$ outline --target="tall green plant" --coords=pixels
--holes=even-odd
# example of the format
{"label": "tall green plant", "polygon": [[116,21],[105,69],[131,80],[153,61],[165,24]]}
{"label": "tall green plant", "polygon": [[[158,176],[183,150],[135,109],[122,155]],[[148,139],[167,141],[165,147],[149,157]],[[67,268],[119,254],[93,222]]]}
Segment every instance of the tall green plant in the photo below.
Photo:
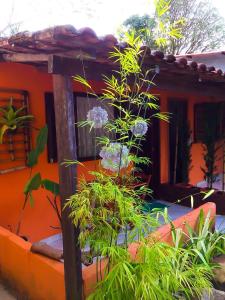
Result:
{"label": "tall green plant", "polygon": [[50,192],[54,196],[53,201],[48,195],[47,198],[49,202],[55,211],[61,224],[61,217],[60,210],[57,204],[56,200],[59,195],[59,184],[48,179],[42,179],[41,173],[37,172],[33,175],[33,168],[38,165],[38,161],[40,156],[43,152],[47,144],[48,132],[47,124],[46,126],[40,129],[36,139],[35,148],[29,152],[28,156],[27,165],[29,169],[29,178],[24,187],[24,200],[22,208],[20,213],[19,220],[17,226],[16,233],[19,235],[24,212],[26,208],[28,201],[33,208],[34,202],[33,192],[40,189],[40,188],[44,188],[45,190]]}
{"label": "tall green plant", "polygon": [[103,280],[99,282],[95,291],[88,299],[102,300],[103,299],[112,300],[129,299],[134,300],[138,299],[169,300],[180,299],[182,295],[186,299],[190,299],[197,296],[200,299],[203,289],[209,290],[211,285],[208,279],[212,276],[210,268],[200,264],[191,264],[192,257],[192,253],[187,250],[172,247],[164,243],[157,242],[150,247],[146,244],[142,244],[139,251],[139,262],[132,260],[127,251],[121,248],[111,247],[110,249],[113,260],[112,269]]}
{"label": "tall green plant", "polygon": [[[96,278],[98,282],[94,293],[88,299],[174,299],[178,293],[184,294],[189,299],[195,295],[200,295],[203,288],[209,288],[211,272],[210,268],[202,264],[191,264],[192,253],[187,250],[177,249],[162,243],[153,243],[151,248],[144,238],[159,225],[156,214],[142,214],[142,207],[141,190],[133,190],[129,174],[124,176],[123,171],[130,163],[134,165],[149,163],[148,159],[141,156],[141,143],[145,138],[146,129],[151,123],[152,118],[157,118],[168,121],[168,115],[161,112],[156,98],[150,91],[154,79],[157,75],[158,69],[143,71],[142,65],[145,54],[141,47],[140,40],[133,35],[127,37],[128,47],[122,51],[116,48],[110,55],[120,70],[110,77],[103,77],[105,88],[101,96],[96,95],[90,84],[85,78],[78,76],[74,78],[84,85],[89,93],[94,94],[99,101],[99,105],[104,106],[104,99],[118,111],[118,117],[114,120],[110,120],[104,124],[105,129],[111,133],[110,137],[101,137],[96,140],[103,146],[100,154],[102,167],[107,171],[90,173],[96,179],[91,182],[81,181],[78,192],[71,196],[66,205],[72,210],[70,216],[75,226],[79,226],[81,231],[79,239],[82,248],[89,245],[90,249],[88,255],[91,260],[96,257]],[[82,122],[79,126],[90,126],[92,130],[103,122],[99,116],[95,119],[92,114],[88,113],[89,119]],[[138,251],[138,260],[134,262],[129,252],[129,244],[135,241],[142,245]],[[102,268],[102,257],[106,257],[106,266]],[[147,112],[151,109],[151,117],[147,117]],[[134,83],[131,87],[130,81]]]}
{"label": "tall green plant", "polygon": [[[133,189],[131,175],[126,175],[125,169],[130,165],[149,164],[149,159],[141,156],[142,149],[141,144],[145,139],[145,135],[151,124],[152,118],[168,121],[168,114],[160,112],[160,108],[157,99],[150,91],[159,72],[158,66],[146,70],[143,65],[145,58],[145,51],[141,47],[140,38],[132,34],[127,36],[127,47],[121,51],[117,47],[109,56],[114,62],[117,69],[111,77],[103,76],[105,86],[101,96],[96,95],[89,82],[83,77],[77,75],[74,79],[84,85],[88,93],[94,95],[99,101],[99,107],[92,108],[87,115],[87,119],[77,125],[84,126],[90,126],[90,131],[103,126],[110,134],[104,137],[98,137],[97,141],[102,147],[100,154],[103,171],[91,173],[94,178],[93,182],[82,180],[76,193],[70,197],[66,205],[71,211],[70,217],[74,225],[80,228],[79,242],[82,248],[88,246],[90,262],[96,259],[96,276],[97,284],[94,292],[88,299],[105,299],[109,300],[134,299],[155,299],[160,300],[175,299],[182,295],[189,299],[194,296],[200,297],[203,289],[211,289],[210,279],[212,275],[211,269],[207,265],[193,263],[193,253],[189,250],[171,246],[155,241],[148,242],[146,236],[160,224],[158,219],[161,214],[168,221],[167,212],[142,213],[141,189]],[[104,106],[107,98],[107,105],[113,106],[117,112],[117,118],[109,121]],[[158,13],[162,15],[166,13],[168,9],[169,1],[161,0],[156,1]],[[138,247],[136,260],[130,255],[129,244],[133,242],[137,242]],[[165,26],[160,30],[167,30]],[[163,38],[157,42],[163,42]]]}
{"label": "tall green plant", "polygon": [[202,263],[213,264],[213,259],[217,256],[225,254],[225,234],[214,230],[214,226],[215,220],[210,218],[210,213],[209,211],[205,218],[203,211],[201,211],[199,216],[197,229],[194,230],[187,225],[188,233],[187,248],[191,250],[196,254],[195,261],[197,263]]}

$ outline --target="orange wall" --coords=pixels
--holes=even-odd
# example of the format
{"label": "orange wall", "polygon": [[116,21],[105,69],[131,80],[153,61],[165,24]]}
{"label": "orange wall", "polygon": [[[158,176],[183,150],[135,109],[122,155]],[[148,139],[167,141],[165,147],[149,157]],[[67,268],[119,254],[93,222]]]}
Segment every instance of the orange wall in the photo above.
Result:
{"label": "orange wall", "polygon": [[[45,122],[44,93],[48,91],[52,91],[52,79],[50,75],[42,73],[30,66],[26,66],[18,64],[5,63],[1,63],[0,72],[0,87],[28,90],[30,98],[30,113],[34,115],[35,119],[34,126],[38,128],[44,126]],[[29,169],[24,169],[26,170],[16,171],[11,173],[0,175],[0,188],[1,192],[0,197],[0,225],[10,229],[14,232],[17,224],[24,197],[23,190],[25,184],[29,176]],[[42,191],[33,192],[36,205],[32,208],[28,205],[25,212],[21,228],[21,235],[27,236],[31,241],[35,241],[58,232],[56,230],[51,228],[50,226],[58,226],[58,222],[54,212],[46,199],[46,194]],[[41,155],[38,167],[34,168],[33,173],[40,171],[43,177],[58,181],[58,164],[49,164],[47,161],[47,155],[46,151]],[[87,169],[94,169],[99,163],[93,161],[85,163],[86,168],[78,166],[78,176],[85,174],[87,175]],[[81,86],[76,85],[75,90],[82,92]],[[34,142],[36,132],[32,132],[32,139]],[[95,82],[95,86],[99,87]]]}
{"label": "orange wall", "polygon": [[[45,124],[44,93],[48,91],[52,91],[52,80],[51,75],[43,73],[34,68],[34,67],[10,63],[1,63],[0,74],[0,87],[9,88],[15,88],[27,90],[30,96],[30,112],[35,116],[35,126],[39,128]],[[23,189],[29,175],[28,169],[17,171],[4,175],[0,175],[0,188],[1,192],[0,199],[0,225],[13,231],[15,230],[23,200]],[[58,232],[49,226],[58,226],[58,224],[56,216],[46,199],[46,194],[42,191],[34,192],[35,204],[34,208],[27,206],[21,228],[21,235],[27,236],[32,242],[53,234]],[[168,125],[165,123],[160,123],[160,129],[161,133],[160,137],[161,149],[161,182],[168,182]],[[189,104],[189,120],[193,126],[193,105],[197,102],[209,101],[210,99],[196,97],[193,95],[186,95],[164,91],[160,91],[161,107],[161,111],[167,111],[167,101],[168,97],[187,97]],[[47,154],[46,150],[41,157],[40,162],[33,172],[40,171],[43,177],[58,181],[58,168],[57,164],[51,164],[47,163]],[[202,150],[201,145],[195,144],[192,149],[193,167],[191,171],[191,182],[195,183],[202,180],[202,174],[200,170],[200,166],[203,162],[202,157]],[[84,163],[88,169],[96,168],[98,163],[93,161]],[[78,175],[87,174],[87,169],[78,166]],[[82,87],[76,84],[73,89],[82,93]],[[94,83],[97,92],[100,92],[101,86],[99,83]],[[36,133],[32,132],[32,136],[33,142]]]}
{"label": "orange wall", "polygon": [[[186,99],[188,102],[188,120],[190,124],[190,128],[192,132],[192,137],[193,139],[194,127],[194,105],[198,103],[208,102],[212,102],[221,101],[220,99],[214,99],[213,97],[199,96],[194,95],[190,93],[180,93],[164,91],[157,92],[160,94],[161,106],[161,111],[168,111],[168,98],[173,98],[177,100],[182,99]],[[160,133],[161,165],[161,183],[167,183],[169,179],[169,126],[166,122],[161,122],[160,127]],[[201,167],[204,167],[203,151],[203,147],[201,143],[193,143],[191,151],[192,159],[192,167],[190,171],[190,183],[194,185],[203,180],[204,180],[202,170],[201,172]],[[218,172],[222,172],[222,161],[217,162]],[[218,156],[221,157],[222,153],[218,153]]]}

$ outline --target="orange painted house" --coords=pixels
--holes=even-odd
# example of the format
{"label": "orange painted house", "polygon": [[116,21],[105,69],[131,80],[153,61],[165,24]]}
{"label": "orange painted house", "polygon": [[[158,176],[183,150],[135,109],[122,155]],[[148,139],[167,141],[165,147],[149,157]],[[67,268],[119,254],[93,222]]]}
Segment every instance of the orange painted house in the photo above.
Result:
{"label": "orange painted house", "polygon": [[[22,90],[28,92],[29,111],[35,118],[33,125],[37,128],[43,127],[47,123],[48,114],[46,107],[47,95],[53,92],[53,84],[52,73],[57,72],[50,70],[49,57],[56,55],[76,60],[80,63],[79,52],[83,55],[85,61],[91,62],[95,56],[97,66],[103,59],[107,61],[107,54],[117,43],[116,39],[110,35],[99,39],[91,29],[84,29],[77,31],[68,25],[32,34],[24,33],[0,42],[0,91],[7,97],[3,89]],[[192,160],[192,167],[190,171],[190,183],[195,184],[204,178],[200,167],[204,165],[202,145],[195,141],[196,118],[195,113],[196,105],[208,102],[225,102],[225,75],[219,70],[215,71],[210,69],[205,65],[189,62],[182,58],[177,60],[171,55],[165,56],[160,52],[155,51],[148,55],[152,66],[160,66],[160,73],[156,80],[157,86],[151,91],[160,98],[161,111],[169,112],[176,106],[183,113],[184,121],[188,120],[192,134],[191,138],[193,143],[191,148]],[[29,175],[29,171],[26,167],[22,169],[0,174],[0,225],[15,232],[15,228],[18,220],[24,197],[23,190]],[[21,234],[27,237],[32,242],[37,241],[58,232],[56,228],[58,224],[57,218],[46,198],[45,192],[41,190],[34,193],[35,204],[32,208],[29,204],[26,209],[21,229]],[[151,132],[153,145],[149,145],[154,157],[152,171],[156,183],[166,183],[171,181],[171,157],[172,153],[170,129],[170,125],[164,122],[154,124]],[[41,156],[38,166],[32,172],[40,171],[46,179],[48,178],[58,182],[58,164],[50,159],[47,148]],[[85,167],[78,166],[78,177],[89,176],[87,170],[95,170],[100,162],[82,158]],[[73,89],[77,99],[82,96],[83,102],[87,99],[80,93],[85,93],[84,87],[74,82]],[[101,80],[97,79],[90,81],[96,92],[100,94],[103,87]],[[17,162],[5,163],[0,160],[0,170],[21,165]],[[37,131],[31,130],[31,144],[34,144]],[[222,164],[217,167],[222,169]]]}

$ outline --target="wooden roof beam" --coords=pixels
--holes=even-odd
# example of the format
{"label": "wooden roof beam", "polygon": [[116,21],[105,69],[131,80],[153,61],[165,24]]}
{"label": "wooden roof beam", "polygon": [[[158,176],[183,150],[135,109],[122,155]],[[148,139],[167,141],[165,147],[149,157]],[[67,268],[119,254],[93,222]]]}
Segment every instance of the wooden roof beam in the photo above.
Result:
{"label": "wooden roof beam", "polygon": [[87,80],[102,80],[102,74],[108,76],[112,75],[113,71],[116,69],[116,65],[112,64],[100,63],[95,61],[81,60],[54,55],[50,55],[49,57],[48,64],[48,73],[55,74],[61,74],[69,76],[79,75],[81,76],[85,76]]}
{"label": "wooden roof beam", "polygon": [[1,56],[3,61],[11,62],[26,63],[44,62],[48,62],[48,55],[46,54],[35,54],[17,53],[12,53],[8,54],[2,54]]}

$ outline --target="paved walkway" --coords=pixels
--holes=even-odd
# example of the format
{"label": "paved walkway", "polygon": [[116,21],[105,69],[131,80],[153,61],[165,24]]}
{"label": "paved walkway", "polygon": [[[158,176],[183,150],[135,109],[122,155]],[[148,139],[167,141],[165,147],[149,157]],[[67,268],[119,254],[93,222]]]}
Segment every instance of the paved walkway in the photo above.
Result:
{"label": "paved walkway", "polygon": [[9,293],[0,282],[0,300],[16,300],[16,298]]}

